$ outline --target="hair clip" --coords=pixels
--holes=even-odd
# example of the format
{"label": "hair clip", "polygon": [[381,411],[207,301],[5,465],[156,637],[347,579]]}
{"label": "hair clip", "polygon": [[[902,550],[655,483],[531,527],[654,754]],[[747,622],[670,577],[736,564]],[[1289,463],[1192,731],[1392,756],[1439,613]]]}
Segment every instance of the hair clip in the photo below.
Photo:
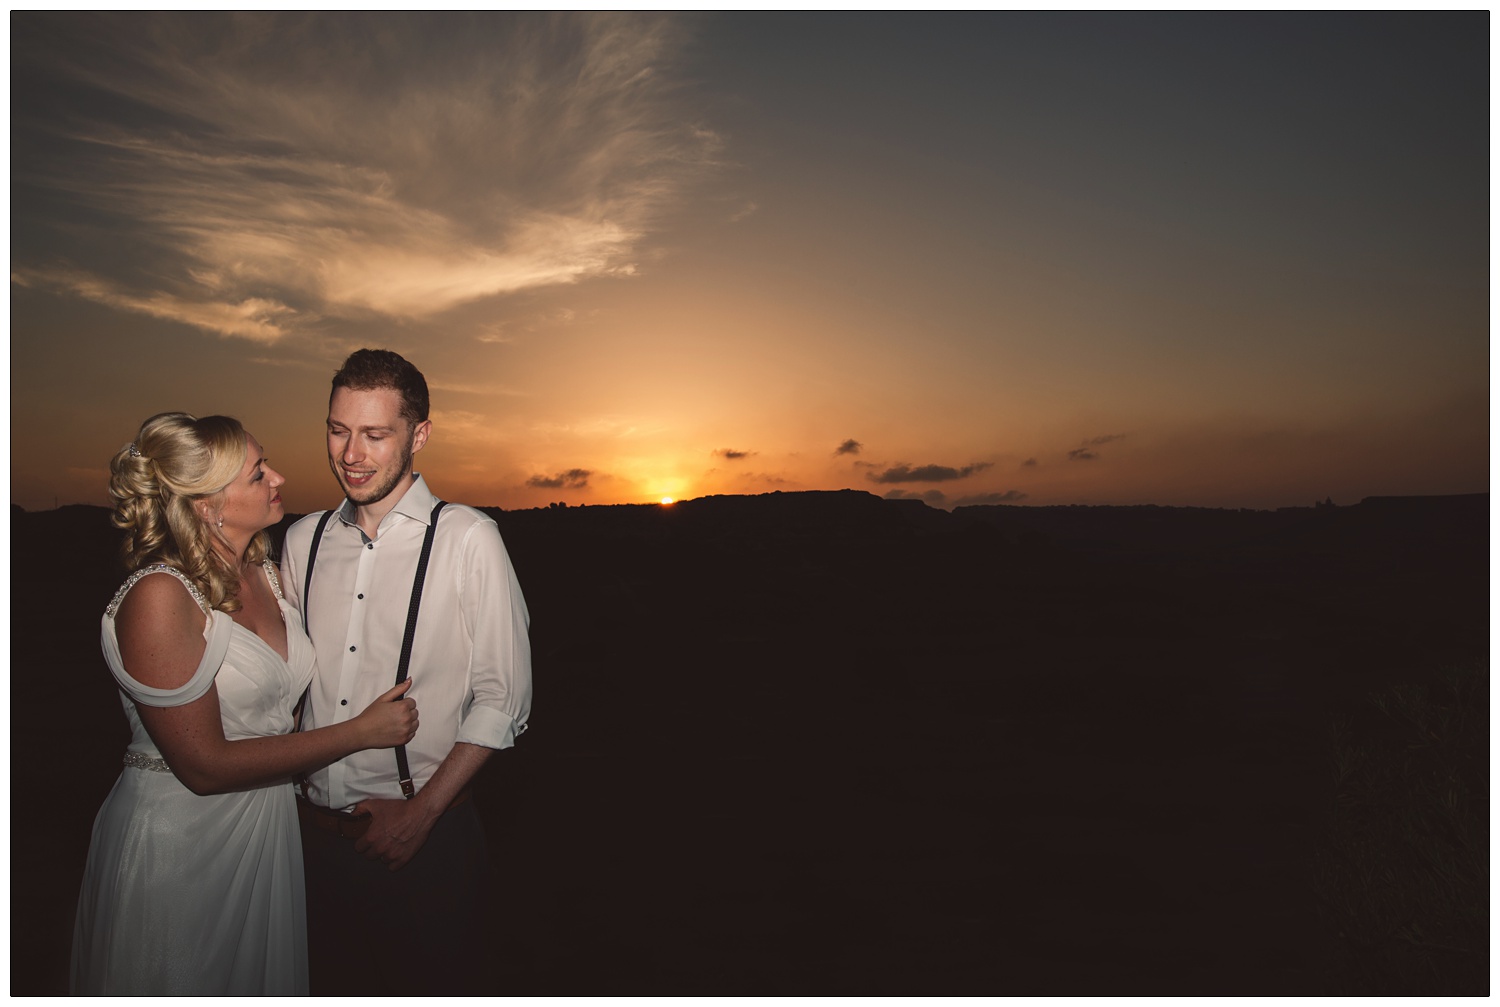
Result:
{"label": "hair clip", "polygon": [[134,458],[138,458],[142,457],[140,450],[134,442],[129,443],[129,455]]}

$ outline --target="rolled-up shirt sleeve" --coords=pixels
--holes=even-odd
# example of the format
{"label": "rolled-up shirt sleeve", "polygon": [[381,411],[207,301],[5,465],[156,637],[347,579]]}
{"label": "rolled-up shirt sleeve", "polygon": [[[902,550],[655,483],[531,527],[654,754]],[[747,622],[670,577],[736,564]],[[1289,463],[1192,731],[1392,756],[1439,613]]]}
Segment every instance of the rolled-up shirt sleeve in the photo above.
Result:
{"label": "rolled-up shirt sleeve", "polygon": [[460,601],[465,627],[472,641],[468,676],[471,691],[455,741],[496,749],[510,748],[527,727],[532,695],[529,616],[520,585],[496,525],[490,520],[479,521],[467,531],[462,549]]}

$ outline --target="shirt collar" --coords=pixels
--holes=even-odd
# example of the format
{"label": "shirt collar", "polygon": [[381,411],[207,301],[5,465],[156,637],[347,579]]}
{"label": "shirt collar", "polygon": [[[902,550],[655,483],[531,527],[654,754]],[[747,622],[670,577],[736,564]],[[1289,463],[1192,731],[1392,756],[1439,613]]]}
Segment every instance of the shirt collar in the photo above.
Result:
{"label": "shirt collar", "polygon": [[[436,498],[427,487],[425,481],[420,473],[414,473],[414,480],[391,510],[381,521],[382,528],[395,513],[416,520],[425,525],[430,523],[431,512],[436,502]],[[352,501],[346,498],[336,512],[339,519],[346,525],[358,527],[356,508]]]}

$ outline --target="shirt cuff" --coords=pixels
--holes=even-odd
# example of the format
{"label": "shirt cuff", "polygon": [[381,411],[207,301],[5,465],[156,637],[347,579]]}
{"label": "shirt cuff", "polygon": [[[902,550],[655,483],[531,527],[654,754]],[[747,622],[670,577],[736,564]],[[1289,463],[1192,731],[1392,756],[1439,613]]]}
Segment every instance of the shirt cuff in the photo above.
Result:
{"label": "shirt cuff", "polygon": [[456,741],[498,750],[513,746],[517,737],[526,730],[527,725],[523,722],[518,724],[511,716],[495,708],[475,706],[471,709],[459,729]]}

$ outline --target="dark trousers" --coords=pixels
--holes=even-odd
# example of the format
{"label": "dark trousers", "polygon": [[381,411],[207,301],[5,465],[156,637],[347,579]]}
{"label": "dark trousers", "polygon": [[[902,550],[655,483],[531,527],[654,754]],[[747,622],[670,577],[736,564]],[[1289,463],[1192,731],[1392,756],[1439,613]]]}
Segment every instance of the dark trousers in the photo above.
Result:
{"label": "dark trousers", "polygon": [[485,944],[488,918],[498,909],[491,900],[492,870],[481,824],[471,799],[442,815],[423,847],[406,866],[392,873],[384,863],[356,854],[352,840],[303,824],[302,835],[306,881],[311,991],[314,995],[363,994],[367,995],[498,993]]}

